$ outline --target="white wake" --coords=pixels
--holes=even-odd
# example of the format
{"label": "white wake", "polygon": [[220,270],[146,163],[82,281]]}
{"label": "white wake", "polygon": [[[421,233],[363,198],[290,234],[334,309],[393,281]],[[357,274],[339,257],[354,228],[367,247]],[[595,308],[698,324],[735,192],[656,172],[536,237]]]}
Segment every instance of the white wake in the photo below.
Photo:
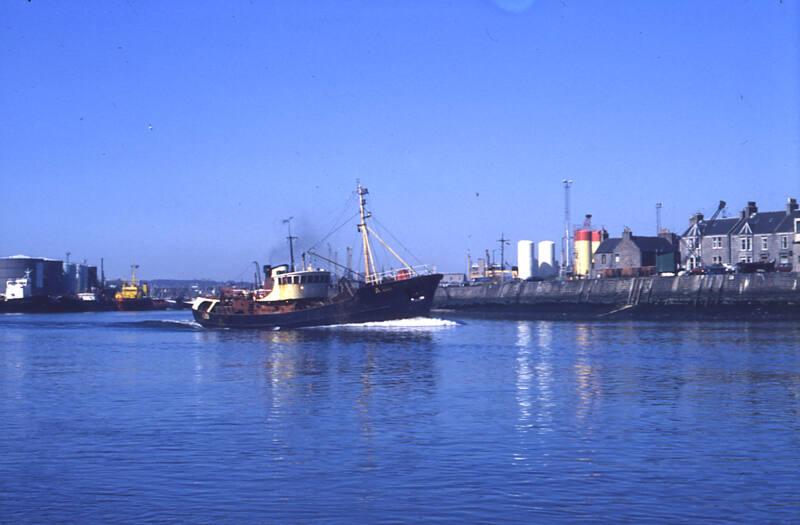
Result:
{"label": "white wake", "polygon": [[433,329],[448,328],[458,326],[459,323],[449,320],[436,318],[420,317],[415,318],[403,319],[376,322],[354,323],[321,326],[316,328],[336,328],[359,329],[365,328],[372,329],[401,330],[410,329]]}

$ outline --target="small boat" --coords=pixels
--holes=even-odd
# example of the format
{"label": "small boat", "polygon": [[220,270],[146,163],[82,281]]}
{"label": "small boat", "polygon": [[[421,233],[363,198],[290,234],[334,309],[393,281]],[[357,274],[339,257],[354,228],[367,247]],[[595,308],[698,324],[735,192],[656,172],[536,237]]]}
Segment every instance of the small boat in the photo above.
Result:
{"label": "small boat", "polygon": [[[346,276],[334,282],[330,271],[306,266],[299,270],[294,267],[292,239],[289,234],[291,265],[264,266],[264,286],[254,290],[232,289],[223,290],[218,297],[200,297],[193,302],[192,309],[195,320],[204,327],[278,329],[383,321],[429,315],[435,291],[443,275],[408,265],[367,223],[370,214],[366,210],[367,189],[359,184],[357,188],[360,222],[357,229],[361,234],[364,262],[364,274],[358,274],[347,267]],[[401,268],[382,273],[376,271],[373,251],[370,240],[373,236],[401,263]],[[315,253],[309,253],[332,264],[338,264]]]}

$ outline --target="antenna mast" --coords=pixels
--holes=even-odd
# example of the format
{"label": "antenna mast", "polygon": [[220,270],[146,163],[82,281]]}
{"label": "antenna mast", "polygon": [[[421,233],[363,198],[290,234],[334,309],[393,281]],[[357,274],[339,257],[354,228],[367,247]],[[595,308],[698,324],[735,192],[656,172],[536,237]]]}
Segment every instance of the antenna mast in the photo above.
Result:
{"label": "antenna mast", "polygon": [[573,181],[565,178],[562,182],[564,186],[564,196],[565,202],[564,215],[564,235],[562,249],[561,276],[564,280],[568,272],[570,259],[570,188],[573,182]]}
{"label": "antenna mast", "polygon": [[501,238],[496,241],[500,243],[501,258],[500,265],[500,275],[501,281],[504,281],[504,266],[505,262],[504,257],[504,251],[505,245],[510,244],[508,239],[504,238],[504,233],[501,233]]}

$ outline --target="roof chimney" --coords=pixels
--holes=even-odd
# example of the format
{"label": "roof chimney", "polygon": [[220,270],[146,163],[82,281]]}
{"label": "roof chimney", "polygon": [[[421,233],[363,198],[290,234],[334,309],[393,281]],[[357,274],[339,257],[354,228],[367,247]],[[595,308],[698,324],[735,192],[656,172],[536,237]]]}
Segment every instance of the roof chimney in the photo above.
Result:
{"label": "roof chimney", "polygon": [[630,240],[632,236],[632,232],[630,228],[629,227],[625,227],[623,231],[622,238],[623,239],[625,239]]}
{"label": "roof chimney", "polygon": [[787,204],[786,208],[787,214],[792,214],[792,212],[798,210],[798,204],[796,199],[792,197],[790,197],[787,202]]}
{"label": "roof chimney", "polygon": [[756,214],[758,211],[758,209],[755,201],[748,201],[747,205],[744,210],[744,218],[749,218]]}
{"label": "roof chimney", "polygon": [[700,212],[696,212],[690,219],[691,224],[696,224],[703,221],[704,217],[704,215]]}

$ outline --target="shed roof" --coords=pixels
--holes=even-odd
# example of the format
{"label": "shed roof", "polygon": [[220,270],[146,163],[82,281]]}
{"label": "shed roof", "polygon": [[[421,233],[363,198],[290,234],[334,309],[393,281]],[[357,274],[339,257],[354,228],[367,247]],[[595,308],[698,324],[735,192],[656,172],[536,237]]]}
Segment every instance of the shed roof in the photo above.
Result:
{"label": "shed roof", "polygon": [[674,249],[672,244],[666,239],[662,237],[640,236],[632,236],[631,239],[642,252],[648,252],[665,253],[672,252]]}

